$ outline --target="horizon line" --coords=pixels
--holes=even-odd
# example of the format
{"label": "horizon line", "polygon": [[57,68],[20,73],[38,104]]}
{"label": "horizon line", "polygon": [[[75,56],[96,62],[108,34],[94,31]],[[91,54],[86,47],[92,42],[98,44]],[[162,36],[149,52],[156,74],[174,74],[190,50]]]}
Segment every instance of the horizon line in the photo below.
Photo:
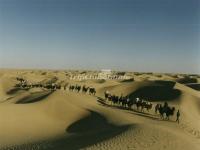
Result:
{"label": "horizon line", "polygon": [[[37,67],[39,68],[35,68],[29,67],[31,68],[21,67],[14,68],[10,67],[0,67],[0,70],[40,70],[55,71],[100,71],[106,69],[106,70],[109,68],[95,69],[80,69],[76,68],[76,69],[69,68],[63,69],[65,68],[57,68],[59,69],[53,68],[47,68],[49,67],[44,68],[40,67],[42,68]],[[112,69],[108,69],[114,72],[123,72],[138,73],[145,73],[143,74],[147,73],[146,74],[152,73],[159,74],[173,74],[188,75],[200,75],[200,73],[196,73],[180,72],[166,72],[150,71],[138,71],[128,70]]]}

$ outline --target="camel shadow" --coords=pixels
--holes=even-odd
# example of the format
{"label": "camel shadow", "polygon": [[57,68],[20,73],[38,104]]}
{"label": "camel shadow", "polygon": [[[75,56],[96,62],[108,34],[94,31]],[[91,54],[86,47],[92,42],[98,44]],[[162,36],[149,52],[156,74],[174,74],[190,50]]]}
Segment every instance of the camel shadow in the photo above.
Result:
{"label": "camel shadow", "polygon": [[161,121],[160,118],[154,115],[140,112],[132,110],[134,111],[130,112],[127,112],[127,113],[136,115],[147,118],[153,120]]}

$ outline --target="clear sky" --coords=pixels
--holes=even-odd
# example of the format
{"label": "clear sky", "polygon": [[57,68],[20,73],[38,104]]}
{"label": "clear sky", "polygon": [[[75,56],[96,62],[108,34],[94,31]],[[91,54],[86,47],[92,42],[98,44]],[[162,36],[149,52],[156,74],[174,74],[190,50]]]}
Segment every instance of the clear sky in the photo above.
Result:
{"label": "clear sky", "polygon": [[193,73],[200,73],[200,0],[0,0],[0,68],[39,68],[62,69],[107,69],[137,71],[170,72]]}

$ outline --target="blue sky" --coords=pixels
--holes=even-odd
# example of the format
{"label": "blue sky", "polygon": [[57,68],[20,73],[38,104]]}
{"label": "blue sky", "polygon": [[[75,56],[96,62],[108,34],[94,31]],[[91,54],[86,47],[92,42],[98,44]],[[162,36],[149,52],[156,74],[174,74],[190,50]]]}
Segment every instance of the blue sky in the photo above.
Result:
{"label": "blue sky", "polygon": [[143,71],[164,72],[200,73],[200,5],[200,0],[104,0],[0,0],[0,68],[39,68],[62,69],[95,69],[108,68],[116,70]]}

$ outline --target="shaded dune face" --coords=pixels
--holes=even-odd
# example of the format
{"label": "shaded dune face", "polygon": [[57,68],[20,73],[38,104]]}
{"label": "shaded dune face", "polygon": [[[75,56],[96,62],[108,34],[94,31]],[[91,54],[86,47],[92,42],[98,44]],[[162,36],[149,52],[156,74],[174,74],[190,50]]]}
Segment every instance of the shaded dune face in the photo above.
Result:
{"label": "shaded dune face", "polygon": [[174,87],[176,83],[172,81],[166,81],[158,80],[153,82],[156,83],[148,86],[145,86],[138,89],[132,93],[131,92],[131,97],[138,97],[149,100],[150,101],[161,101],[159,100],[170,101],[179,98],[181,94],[181,91],[177,89],[174,89]]}
{"label": "shaded dune face", "polygon": [[125,82],[133,82],[134,80],[134,78],[130,78],[132,79],[126,79],[121,81],[122,83]]}
{"label": "shaded dune face", "polygon": [[76,150],[84,148],[89,147],[96,144],[113,138],[121,134],[126,131],[130,128],[133,128],[133,125],[123,125],[121,126],[110,123],[107,120],[104,116],[94,111],[90,110],[87,111],[89,111],[89,115],[73,123],[68,127],[66,129],[66,136],[55,140],[42,142],[43,143],[37,143],[15,146],[14,145],[13,149],[18,150],[31,150],[35,148],[42,150],[64,150],[68,149],[72,150]]}
{"label": "shaded dune face", "polygon": [[[90,115],[86,117],[81,119],[69,126],[65,131],[72,134],[72,136],[69,136],[65,141],[65,139],[60,142],[60,148],[61,146],[63,150],[69,147],[71,148],[69,149],[79,149],[90,146],[103,141],[113,138],[118,135],[127,130],[128,130],[131,125],[125,125],[121,126],[110,123],[107,120],[104,116],[94,111],[88,110],[90,113]],[[77,146],[77,141],[79,141],[79,143]],[[54,147],[57,148],[58,146]]]}
{"label": "shaded dune face", "polygon": [[18,104],[23,104],[34,103],[44,99],[45,98],[46,98],[53,92],[51,91],[42,91],[44,92],[39,92],[31,94],[21,98],[22,99],[16,100],[18,101],[14,103]]}
{"label": "shaded dune face", "polygon": [[181,91],[177,89],[170,88],[165,86],[148,86],[140,88],[138,90],[134,91],[131,95],[131,97],[135,98],[137,97],[151,101],[158,101],[163,100],[168,101],[176,99],[181,96]]}
{"label": "shaded dune face", "polygon": [[[82,119],[81,119],[74,123],[66,129],[67,132],[76,134],[78,133],[82,133],[91,132],[96,130],[99,129],[99,130],[108,128],[112,128],[113,126],[113,125],[108,123],[105,117],[104,117],[96,112],[92,111],[89,110],[90,114],[90,115]],[[89,123],[90,121],[90,125]]]}
{"label": "shaded dune face", "polygon": [[176,81],[182,84],[193,83],[197,83],[198,82],[197,78],[192,78],[185,76],[187,77],[177,79]]}
{"label": "shaded dune face", "polygon": [[20,91],[20,89],[14,86],[17,84],[16,80],[15,80],[12,78],[6,77],[4,76],[0,78],[0,102],[3,102],[10,98],[11,96],[15,94],[19,91]]}
{"label": "shaded dune face", "polygon": [[22,89],[15,87],[13,87],[7,91],[6,90],[6,94],[14,94],[20,90]]}
{"label": "shaded dune face", "polygon": [[191,84],[187,84],[185,85],[195,90],[200,91],[200,84],[196,83],[189,83]]}

